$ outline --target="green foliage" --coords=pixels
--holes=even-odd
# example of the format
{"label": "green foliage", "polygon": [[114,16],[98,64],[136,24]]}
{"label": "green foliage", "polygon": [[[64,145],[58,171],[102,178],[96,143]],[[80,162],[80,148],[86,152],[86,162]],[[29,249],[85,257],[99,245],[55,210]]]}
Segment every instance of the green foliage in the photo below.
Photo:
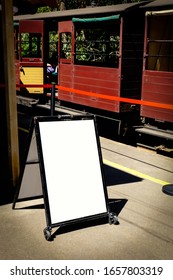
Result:
{"label": "green foliage", "polygon": [[32,33],[21,33],[21,42],[22,56],[25,57],[35,57],[39,58],[41,57],[42,41],[41,34],[37,33],[36,34]]}
{"label": "green foliage", "polygon": [[45,7],[41,7],[37,9],[37,13],[49,12],[52,11],[50,7],[48,6],[43,6]]}
{"label": "green foliage", "polygon": [[96,29],[92,30],[78,30],[76,33],[76,59],[79,61],[85,61],[106,62],[109,58],[109,61],[112,57],[114,60],[115,55],[119,52],[119,36],[115,34],[108,34],[108,31],[106,31],[102,29]]}
{"label": "green foliage", "polygon": [[58,35],[56,31],[50,31],[49,34],[49,58],[51,58],[54,53],[57,53]]}
{"label": "green foliage", "polygon": [[84,8],[87,6],[91,6],[91,2],[93,2],[97,5],[95,6],[102,6],[113,5],[126,3],[130,3],[146,1],[148,0],[94,0],[96,1],[88,0],[71,0],[65,1],[59,0],[57,8],[55,8],[53,9],[48,6],[41,7],[37,9],[37,13],[50,12],[50,11],[59,10],[60,8],[60,2],[64,2],[65,5],[67,10],[73,9]]}
{"label": "green foliage", "polygon": [[71,34],[69,33],[61,33],[61,57],[63,58],[70,59],[71,57]]}
{"label": "green foliage", "polygon": [[[60,10],[60,5],[58,5],[56,9],[56,7],[54,8],[52,8],[48,6],[39,7],[37,10],[37,13],[51,12],[52,11]],[[70,5],[69,8],[70,9],[72,9]],[[66,9],[68,9],[67,7]]]}

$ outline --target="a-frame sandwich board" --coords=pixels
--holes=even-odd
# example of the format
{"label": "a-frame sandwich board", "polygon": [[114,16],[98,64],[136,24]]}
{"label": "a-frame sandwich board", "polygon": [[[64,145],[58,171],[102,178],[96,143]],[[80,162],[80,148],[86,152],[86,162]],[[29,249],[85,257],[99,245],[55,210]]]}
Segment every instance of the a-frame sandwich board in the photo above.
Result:
{"label": "a-frame sandwich board", "polygon": [[40,172],[41,176],[45,207],[47,226],[44,230],[45,239],[49,241],[52,240],[51,231],[53,227],[57,227],[63,225],[71,224],[82,221],[104,217],[108,216],[109,223],[116,223],[117,219],[115,215],[109,211],[108,195],[104,180],[103,169],[103,164],[99,139],[96,124],[96,120],[94,116],[78,116],[64,115],[66,116],[42,117],[35,118],[35,124],[38,154],[40,165]]}
{"label": "a-frame sandwich board", "polygon": [[117,223],[115,213],[110,213],[109,208],[107,190],[104,182],[102,157],[95,117],[90,115],[77,115],[73,116],[69,115],[61,115],[48,117],[34,117],[34,129],[36,138],[38,161],[40,169],[41,182],[43,195],[47,226],[44,230],[45,239],[49,241],[53,239],[51,233],[53,227],[57,227],[95,219],[99,218],[108,217],[110,223]]}

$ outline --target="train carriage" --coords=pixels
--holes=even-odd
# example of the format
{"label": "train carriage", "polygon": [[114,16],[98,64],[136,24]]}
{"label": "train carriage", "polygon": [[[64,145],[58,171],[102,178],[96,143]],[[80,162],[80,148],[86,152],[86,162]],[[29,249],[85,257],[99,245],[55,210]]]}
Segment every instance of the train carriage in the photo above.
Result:
{"label": "train carriage", "polygon": [[[56,83],[58,92],[56,96],[58,103],[64,106],[80,109],[112,120],[117,124],[113,127],[115,135],[124,136],[128,129],[135,131],[135,135],[151,135],[173,141],[173,34],[172,30],[173,22],[173,0],[153,0],[139,2],[113,5],[102,7],[90,7],[74,10],[59,11],[30,15],[15,16],[14,21],[19,30],[18,64],[20,69],[20,94],[36,98],[42,103],[48,96],[47,84],[52,82],[48,80],[47,69],[47,64],[54,60],[58,70],[52,81]],[[162,141],[157,143],[159,146]]]}
{"label": "train carriage", "polygon": [[[136,14],[137,5],[123,4],[111,9],[111,13],[105,10],[103,14],[103,8],[96,8],[99,13],[97,17],[79,18],[74,17],[69,21],[62,21],[58,23],[59,41],[59,82],[61,86],[87,91],[80,94],[76,92],[59,91],[59,99],[78,104],[114,112],[118,113],[131,110],[131,105],[117,102],[116,97],[140,98],[141,92],[142,61],[143,41],[144,16],[139,10]],[[65,49],[64,44],[67,44],[65,38],[69,37],[71,49]],[[139,24],[133,21],[134,15],[136,20]],[[93,95],[94,92],[101,95]]]}
{"label": "train carriage", "polygon": [[[77,92],[59,90],[58,97],[60,100],[104,110],[108,112],[112,111],[118,113],[131,110],[132,105],[121,103],[115,97],[127,97],[140,99],[141,93],[143,39],[144,21],[144,12],[139,9],[139,3],[130,3],[103,7],[87,8],[78,10],[55,12],[33,15],[16,16],[14,19],[19,22],[19,26],[20,46],[19,50],[20,72],[20,81],[22,85],[46,84],[46,64],[50,59],[48,55],[50,51],[48,47],[49,43],[49,39],[50,25],[53,26],[54,30],[58,29],[58,49],[57,53],[58,57],[57,62],[59,70],[59,74],[57,78],[59,85],[78,90],[83,90],[87,93],[80,94]],[[43,88],[25,88],[21,87],[21,91],[31,94],[35,93],[43,93]],[[92,93],[101,94],[101,97],[92,94]]]}

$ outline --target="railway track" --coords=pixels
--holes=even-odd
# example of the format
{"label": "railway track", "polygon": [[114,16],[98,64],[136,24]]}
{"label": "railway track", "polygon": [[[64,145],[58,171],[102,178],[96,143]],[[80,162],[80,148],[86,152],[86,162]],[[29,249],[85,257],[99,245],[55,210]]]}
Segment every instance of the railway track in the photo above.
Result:
{"label": "railway track", "polygon": [[[153,130],[151,127],[149,128],[142,127],[138,128],[134,128],[133,130],[127,131],[123,135],[119,135],[120,131],[120,127],[121,123],[117,120],[109,117],[105,117],[99,114],[94,114],[96,117],[99,136],[100,136],[123,143],[127,145],[135,146],[139,148],[151,151],[155,151],[155,153],[161,154],[169,157],[173,157],[173,134],[168,131],[168,132],[157,130]],[[25,139],[28,131],[31,121],[34,116],[48,116],[53,114],[56,115],[62,115],[66,114],[73,115],[86,115],[86,113],[93,114],[92,112],[86,112],[86,110],[79,110],[75,108],[71,108],[62,106],[57,102],[52,110],[51,101],[46,104],[38,104],[31,102],[33,106],[25,106],[26,104],[18,105],[19,130],[22,135],[22,140],[24,142],[23,136]]]}

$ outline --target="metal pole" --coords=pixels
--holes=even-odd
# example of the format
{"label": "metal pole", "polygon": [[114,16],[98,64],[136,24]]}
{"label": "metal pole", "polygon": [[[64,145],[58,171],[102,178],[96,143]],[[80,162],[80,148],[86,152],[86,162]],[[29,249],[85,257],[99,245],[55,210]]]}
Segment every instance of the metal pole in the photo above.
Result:
{"label": "metal pole", "polygon": [[52,86],[51,97],[51,116],[55,115],[54,114],[55,108],[55,84],[56,83],[52,82]]}

